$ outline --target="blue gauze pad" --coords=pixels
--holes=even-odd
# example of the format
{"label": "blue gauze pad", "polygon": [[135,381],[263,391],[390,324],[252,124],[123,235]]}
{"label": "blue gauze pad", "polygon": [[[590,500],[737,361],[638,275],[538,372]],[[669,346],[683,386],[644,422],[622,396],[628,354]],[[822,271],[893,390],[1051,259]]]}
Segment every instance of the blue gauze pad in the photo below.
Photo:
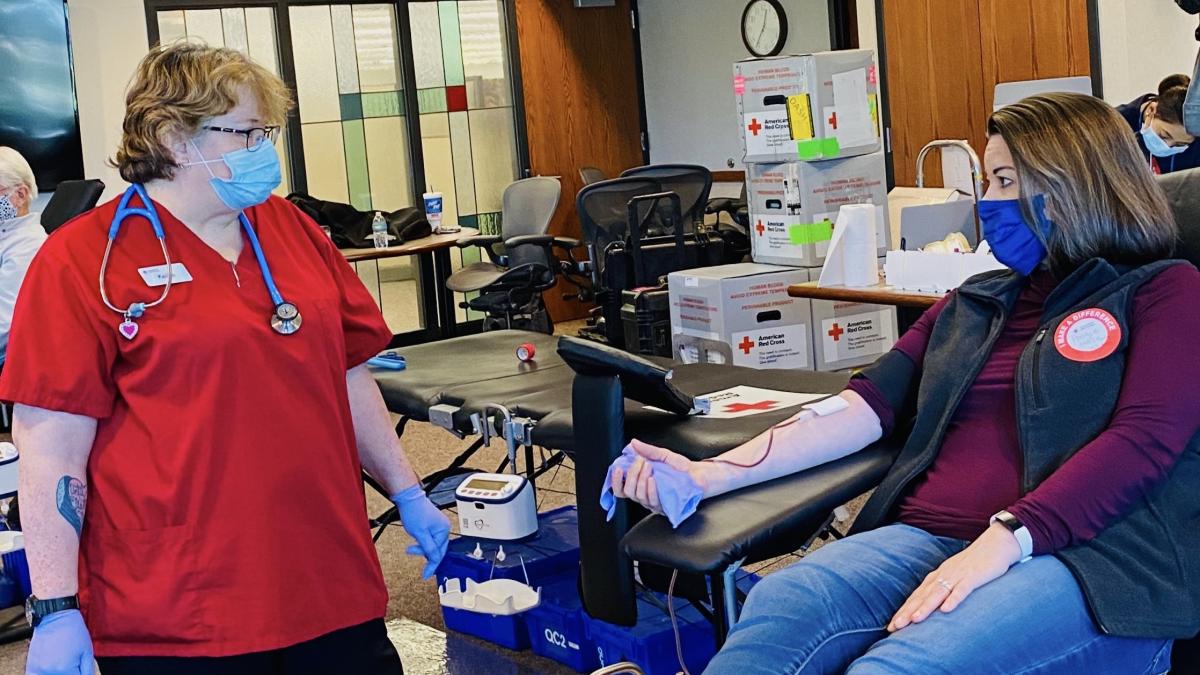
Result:
{"label": "blue gauze pad", "polygon": [[[674,528],[694,513],[702,497],[702,491],[689,474],[676,470],[664,462],[646,459],[653,472],[659,500],[664,513]],[[616,508],[616,499],[612,492],[611,481],[614,468],[618,468],[627,473],[639,455],[630,446],[626,446],[608,470],[600,498],[600,505],[606,512],[608,521],[612,519]]]}

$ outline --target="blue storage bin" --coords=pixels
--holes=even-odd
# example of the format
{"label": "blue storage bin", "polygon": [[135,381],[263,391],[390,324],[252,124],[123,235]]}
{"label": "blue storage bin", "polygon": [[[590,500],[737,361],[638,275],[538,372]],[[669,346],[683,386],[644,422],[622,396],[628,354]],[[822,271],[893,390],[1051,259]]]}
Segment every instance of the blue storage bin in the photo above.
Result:
{"label": "blue storage bin", "polygon": [[[659,606],[639,597],[638,602],[638,624],[632,627],[619,626],[588,618],[588,634],[595,648],[600,666],[626,661],[637,663],[649,675],[674,675],[681,671],[676,651],[674,633],[669,615]],[[684,660],[691,673],[700,673],[716,653],[714,627],[688,602],[674,597],[673,602],[678,623]],[[761,578],[757,575],[743,571],[736,579],[736,586],[746,594]],[[654,593],[660,604],[665,605],[666,595]]]}
{"label": "blue storage bin", "polygon": [[5,574],[16,582],[19,589],[21,602],[32,593],[29,567],[24,549],[0,555]]}
{"label": "blue storage bin", "polygon": [[589,618],[584,611],[578,588],[578,573],[564,573],[555,581],[542,587],[541,605],[526,612],[526,621],[530,645],[535,653],[571,667],[580,672],[589,672],[600,667],[597,651],[588,634]]}
{"label": "blue storage bin", "polygon": [[[638,624],[632,627],[620,626],[593,619],[588,619],[588,634],[595,647],[600,666],[609,665],[623,661],[630,661],[639,665],[647,675],[674,675],[681,670],[676,653],[675,640],[670,618],[666,611],[640,597],[638,603]],[[685,601],[675,598],[674,603],[679,627],[684,660],[690,672],[700,673],[716,651],[713,628],[697,610]],[[665,595],[656,594],[665,604]]]}
{"label": "blue storage bin", "polygon": [[[579,550],[576,507],[567,506],[539,515],[539,530],[534,536],[517,542],[501,542],[462,536],[451,541],[446,554],[437,570],[437,580],[440,587],[451,578],[468,579],[483,582],[493,578],[515,579],[524,583],[528,573],[528,583],[535,588],[548,586],[566,574],[576,575],[579,563]],[[526,617],[530,612],[509,616],[498,616],[442,607],[443,617],[448,629],[471,635],[513,650],[522,650],[530,646]],[[481,561],[470,557],[477,544],[482,546],[484,557]],[[495,561],[496,552],[502,544],[506,555],[505,561]]]}

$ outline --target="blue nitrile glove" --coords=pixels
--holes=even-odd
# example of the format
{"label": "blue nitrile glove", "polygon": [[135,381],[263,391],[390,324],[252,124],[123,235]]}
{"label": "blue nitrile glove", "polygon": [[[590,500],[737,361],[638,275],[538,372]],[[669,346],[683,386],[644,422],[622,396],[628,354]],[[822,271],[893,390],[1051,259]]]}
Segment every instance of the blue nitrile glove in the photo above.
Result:
{"label": "blue nitrile glove", "polygon": [[446,516],[429,500],[420,485],[414,485],[390,498],[397,508],[404,528],[418,543],[409,547],[406,552],[410,555],[423,555],[428,561],[422,572],[423,580],[432,577],[447,550],[450,531],[450,523]]}
{"label": "blue nitrile glove", "polygon": [[95,668],[92,641],[80,611],[72,609],[53,613],[43,618],[34,632],[27,654],[26,675],[93,675]]}

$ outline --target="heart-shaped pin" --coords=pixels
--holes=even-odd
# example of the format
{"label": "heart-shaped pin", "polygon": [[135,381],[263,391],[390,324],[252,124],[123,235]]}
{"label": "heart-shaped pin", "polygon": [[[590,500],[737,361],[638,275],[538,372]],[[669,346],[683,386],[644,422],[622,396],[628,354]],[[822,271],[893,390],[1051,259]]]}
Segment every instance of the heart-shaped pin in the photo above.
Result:
{"label": "heart-shaped pin", "polygon": [[137,334],[139,330],[139,325],[130,320],[126,320],[119,325],[119,333],[128,340],[132,340]]}

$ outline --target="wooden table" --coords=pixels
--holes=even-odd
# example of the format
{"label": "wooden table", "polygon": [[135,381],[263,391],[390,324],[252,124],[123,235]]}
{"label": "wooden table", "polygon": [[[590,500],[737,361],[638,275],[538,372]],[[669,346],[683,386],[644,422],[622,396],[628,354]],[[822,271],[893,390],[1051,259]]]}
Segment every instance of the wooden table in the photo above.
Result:
{"label": "wooden table", "polygon": [[819,286],[815,281],[791,285],[788,289],[788,296],[823,300],[880,304],[924,310],[930,307],[943,297],[944,293],[930,293],[898,289],[882,284],[867,287]]}
{"label": "wooden table", "polygon": [[[348,262],[354,263],[409,256],[417,257],[418,264],[418,309],[424,324],[422,329],[394,336],[391,346],[403,346],[452,337],[458,333],[454,295],[445,285],[452,272],[450,251],[459,239],[479,235],[479,230],[472,228],[462,228],[459,232],[447,234],[434,234],[398,245],[381,248],[364,248],[340,249]],[[377,282],[377,290],[382,305],[382,292],[381,283]]]}
{"label": "wooden table", "polygon": [[897,321],[899,334],[903,334],[920,316],[923,312],[945,296],[941,293],[930,293],[897,289],[884,284],[864,287],[829,286],[821,287],[814,281],[791,285],[787,288],[789,296],[809,299],[848,302],[856,302],[895,306],[897,310]]}

